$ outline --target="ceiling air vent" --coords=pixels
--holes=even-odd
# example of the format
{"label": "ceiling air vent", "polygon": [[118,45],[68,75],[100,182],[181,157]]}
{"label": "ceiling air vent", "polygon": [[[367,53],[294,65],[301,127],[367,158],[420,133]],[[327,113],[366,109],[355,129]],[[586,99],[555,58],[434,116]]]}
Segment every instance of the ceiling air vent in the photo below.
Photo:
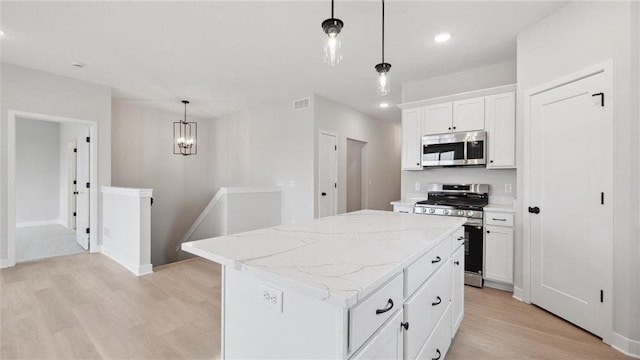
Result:
{"label": "ceiling air vent", "polygon": [[310,107],[310,98],[302,98],[304,99],[295,100],[293,103],[293,110],[296,111],[307,109],[311,108]]}

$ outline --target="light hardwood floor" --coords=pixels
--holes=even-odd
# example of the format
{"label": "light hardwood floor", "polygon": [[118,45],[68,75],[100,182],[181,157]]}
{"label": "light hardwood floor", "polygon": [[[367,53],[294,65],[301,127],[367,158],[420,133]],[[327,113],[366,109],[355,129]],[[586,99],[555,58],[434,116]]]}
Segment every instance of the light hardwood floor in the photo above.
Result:
{"label": "light hardwood floor", "polygon": [[[63,359],[143,359],[219,359],[220,323],[220,267],[200,258],[156,268],[153,274],[137,278],[109,259],[99,254],[79,254],[17,265],[13,268],[0,270],[1,303],[0,358]],[[524,304],[512,299],[510,294],[496,290],[466,287],[465,318],[446,359],[617,359],[625,357],[593,336],[534,306]]]}

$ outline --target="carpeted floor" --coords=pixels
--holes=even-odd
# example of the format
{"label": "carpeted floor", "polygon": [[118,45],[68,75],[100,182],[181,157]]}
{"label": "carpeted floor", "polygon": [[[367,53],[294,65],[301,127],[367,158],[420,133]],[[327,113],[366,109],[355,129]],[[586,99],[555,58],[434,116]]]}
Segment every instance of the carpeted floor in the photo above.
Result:
{"label": "carpeted floor", "polygon": [[74,230],[70,230],[61,225],[47,225],[45,226],[25,227],[16,229],[16,261],[21,262],[39,259],[80,253],[85,251],[76,241],[76,234]]}

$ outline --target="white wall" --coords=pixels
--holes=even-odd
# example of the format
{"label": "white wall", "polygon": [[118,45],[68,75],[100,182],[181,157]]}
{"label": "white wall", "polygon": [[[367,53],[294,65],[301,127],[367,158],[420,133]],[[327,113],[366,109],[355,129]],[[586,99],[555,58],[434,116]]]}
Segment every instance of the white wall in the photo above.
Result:
{"label": "white wall", "polygon": [[[640,340],[640,336],[639,257],[639,160],[638,137],[639,131],[638,108],[638,59],[636,55],[638,50],[638,2],[571,2],[518,36],[517,64],[518,78],[517,143],[522,150],[523,93],[528,89],[611,58],[615,61],[614,126],[614,183],[613,286],[614,332],[631,339]],[[522,286],[522,211],[527,205],[520,202],[518,208],[516,243],[516,262],[515,285]],[[518,151],[518,164],[523,164],[522,151]],[[522,199],[523,189],[518,189],[518,198]],[[522,183],[522,174],[518,173],[518,182]]]}
{"label": "white wall", "polygon": [[[112,184],[119,187],[142,188],[153,189],[154,202],[151,211],[151,259],[154,267],[178,260],[175,246],[214,195],[216,190],[209,180],[208,166],[215,147],[210,135],[210,121],[189,117],[190,120],[196,120],[198,124],[198,154],[190,156],[173,155],[173,123],[181,116],[114,100],[112,108],[112,153],[113,159]],[[176,100],[176,106],[179,110],[182,105]]]}
{"label": "white wall", "polygon": [[74,179],[69,179],[69,167],[73,165],[69,163],[68,151],[68,141],[71,140],[85,139],[89,134],[89,126],[63,123],[60,126],[60,185],[60,220],[62,224],[66,226],[68,219],[68,213],[70,204],[69,183]]}
{"label": "white wall", "polygon": [[[365,195],[363,201],[366,209],[391,210],[390,202],[399,199],[400,179],[399,175],[400,163],[401,132],[399,119],[395,122],[388,122],[372,118],[353,109],[331,100],[315,94],[313,98],[314,128],[313,142],[315,151],[314,163],[315,182],[313,196],[317,200],[318,188],[318,150],[320,129],[337,134],[338,158],[338,213],[346,213],[347,205],[347,198],[346,194],[347,184],[347,138],[366,142],[363,158],[363,176],[367,185],[363,192]],[[314,210],[317,217],[317,206]]]}
{"label": "white wall", "polygon": [[0,66],[1,77],[0,82],[0,112],[2,121],[0,127],[0,263],[7,262],[7,228],[7,127],[9,110],[14,110],[54,115],[95,121],[98,123],[99,157],[98,177],[100,186],[109,186],[111,179],[111,91],[109,87],[55,75],[48,73],[3,63]]}
{"label": "white wall", "polygon": [[314,170],[313,155],[313,119],[311,110],[292,111],[292,102],[287,101],[223,116],[212,121],[209,135],[211,143],[211,159],[209,164],[210,184],[213,191],[221,187],[257,186],[268,185],[282,187],[282,224],[311,220],[314,216],[313,203]]}
{"label": "white wall", "polygon": [[[441,76],[402,84],[402,102],[408,102],[438,97],[499,86],[516,83],[516,62],[505,62]],[[458,168],[431,168],[419,171],[402,171],[402,191],[401,195],[403,199],[407,197],[407,193],[424,193],[425,185],[429,183],[481,183],[490,185],[490,196],[496,200],[496,196],[510,198],[515,197],[517,185],[516,180],[516,170],[512,169],[498,170],[489,170],[485,168],[462,167]],[[504,193],[505,184],[512,184],[513,189],[511,194]],[[415,190],[415,183],[421,183],[421,191]]]}
{"label": "white wall", "polygon": [[16,119],[16,165],[15,180],[16,202],[16,223],[43,222],[60,222],[59,206],[60,200],[60,123],[23,119]]}

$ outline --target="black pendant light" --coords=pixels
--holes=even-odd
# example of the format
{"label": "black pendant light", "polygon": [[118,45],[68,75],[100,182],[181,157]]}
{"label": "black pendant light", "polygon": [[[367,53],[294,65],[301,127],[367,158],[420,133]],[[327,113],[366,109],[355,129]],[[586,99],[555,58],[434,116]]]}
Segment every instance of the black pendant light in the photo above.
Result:
{"label": "black pendant light", "polygon": [[197,122],[187,122],[186,108],[190,101],[182,100],[184,107],[184,119],[173,123],[173,127],[174,149],[173,153],[186,156],[197,154]]}
{"label": "black pendant light", "polygon": [[327,19],[322,22],[322,27],[327,36],[326,42],[324,48],[324,62],[330,66],[334,66],[338,64],[342,61],[341,41],[338,36],[344,25],[343,21],[334,17],[334,1],[332,0],[331,3],[331,18]]}
{"label": "black pendant light", "polygon": [[389,94],[390,90],[390,84],[389,77],[388,73],[392,65],[384,61],[385,47],[384,48],[385,40],[385,2],[386,1],[382,0],[382,62],[374,66],[378,73],[377,86],[377,91],[379,95],[384,96]]}

